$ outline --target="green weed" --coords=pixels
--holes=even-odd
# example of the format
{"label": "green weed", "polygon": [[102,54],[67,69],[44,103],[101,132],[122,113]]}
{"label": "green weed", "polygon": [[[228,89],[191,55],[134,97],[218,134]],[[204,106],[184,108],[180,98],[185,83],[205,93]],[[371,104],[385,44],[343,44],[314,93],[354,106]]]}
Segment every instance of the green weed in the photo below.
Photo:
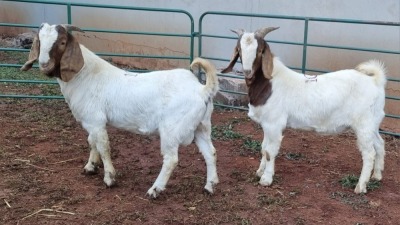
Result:
{"label": "green weed", "polygon": [[223,126],[212,126],[212,131],[211,135],[213,140],[219,139],[224,140],[228,140],[239,139],[243,138],[243,135],[233,130],[234,128],[234,124],[237,123],[235,119],[228,124]]}
{"label": "green weed", "polygon": [[243,146],[245,149],[250,150],[255,153],[256,153],[260,152],[262,143],[260,141],[254,140],[253,140],[248,137],[245,141],[244,140]]}
{"label": "green weed", "polygon": [[292,160],[299,160],[304,157],[301,153],[287,153],[286,156],[287,159]]}
{"label": "green weed", "polygon": [[[342,186],[343,187],[348,188],[352,188],[353,190],[356,186],[358,182],[359,179],[360,178],[355,175],[347,175],[344,177],[339,181]],[[367,185],[367,190],[374,190],[379,188],[381,184],[380,181],[374,180],[370,180]]]}

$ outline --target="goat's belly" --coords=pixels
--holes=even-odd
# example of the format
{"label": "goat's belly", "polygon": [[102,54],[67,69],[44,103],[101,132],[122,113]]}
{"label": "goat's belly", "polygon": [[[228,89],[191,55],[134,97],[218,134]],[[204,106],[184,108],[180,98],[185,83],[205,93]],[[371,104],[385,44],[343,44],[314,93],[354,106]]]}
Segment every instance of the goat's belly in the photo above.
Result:
{"label": "goat's belly", "polygon": [[136,134],[147,135],[158,133],[158,130],[156,126],[152,126],[148,124],[135,124],[123,123],[114,122],[108,124],[119,129],[125,130]]}
{"label": "goat's belly", "polygon": [[340,125],[324,124],[320,124],[306,123],[302,121],[297,121],[292,119],[288,121],[287,126],[288,127],[295,129],[299,129],[303,130],[312,131],[322,134],[334,134],[341,133],[349,129],[350,127],[346,125]]}

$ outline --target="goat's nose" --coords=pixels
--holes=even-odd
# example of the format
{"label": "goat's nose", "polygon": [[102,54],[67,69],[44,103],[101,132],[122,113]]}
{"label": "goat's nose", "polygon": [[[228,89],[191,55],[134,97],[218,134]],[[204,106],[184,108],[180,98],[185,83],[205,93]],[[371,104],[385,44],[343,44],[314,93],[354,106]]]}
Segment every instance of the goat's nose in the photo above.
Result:
{"label": "goat's nose", "polygon": [[45,63],[40,63],[40,67],[44,68],[48,67],[49,63],[47,62]]}

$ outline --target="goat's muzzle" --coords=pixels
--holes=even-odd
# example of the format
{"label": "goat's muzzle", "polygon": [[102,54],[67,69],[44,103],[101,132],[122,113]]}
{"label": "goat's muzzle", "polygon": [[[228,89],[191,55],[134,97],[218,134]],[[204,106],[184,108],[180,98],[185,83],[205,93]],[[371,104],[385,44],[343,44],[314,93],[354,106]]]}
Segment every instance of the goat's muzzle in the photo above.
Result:
{"label": "goat's muzzle", "polygon": [[251,80],[252,79],[254,74],[252,70],[243,70],[245,78]]}
{"label": "goat's muzzle", "polygon": [[45,63],[39,63],[39,68],[42,73],[47,75],[49,76],[53,71],[55,67],[54,63],[47,62]]}

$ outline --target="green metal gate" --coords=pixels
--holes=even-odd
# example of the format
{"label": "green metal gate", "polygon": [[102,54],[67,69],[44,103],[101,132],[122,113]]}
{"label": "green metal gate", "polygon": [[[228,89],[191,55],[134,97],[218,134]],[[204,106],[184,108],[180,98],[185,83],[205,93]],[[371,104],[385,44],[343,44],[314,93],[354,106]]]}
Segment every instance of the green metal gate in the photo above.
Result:
{"label": "green metal gate", "polygon": [[[183,10],[177,9],[148,8],[140,7],[133,7],[113,5],[89,4],[74,3],[55,1],[18,0],[8,2],[31,4],[38,4],[55,5],[65,7],[66,13],[66,20],[68,24],[73,24],[73,19],[72,14],[75,9],[80,8],[103,9],[109,9],[124,10],[148,12],[160,12],[172,14],[179,14],[183,15],[187,18],[189,26],[187,28],[187,33],[171,33],[151,32],[124,30],[96,29],[81,27],[82,31],[89,32],[109,33],[118,34],[141,35],[153,36],[176,37],[190,39],[190,44],[187,48],[190,56],[173,56],[153,55],[131,54],[105,53],[99,52],[95,53],[100,56],[119,57],[127,57],[144,58],[159,59],[186,60],[188,66],[193,59],[194,39],[194,21],[192,15]],[[28,80],[0,79],[0,83],[7,83],[38,84],[53,85],[58,83],[53,80]],[[63,99],[63,96],[26,95],[16,94],[4,94],[0,93],[0,98],[27,98],[50,99]],[[21,24],[0,22],[0,27],[36,28],[38,28],[39,24]],[[0,51],[9,52],[29,52],[29,49],[7,48],[0,47]],[[0,67],[11,67],[20,68],[23,64],[8,64],[0,62]],[[147,70],[129,70],[136,72],[143,72]],[[33,68],[37,68],[36,64]]]}
{"label": "green metal gate", "polygon": [[[213,16],[221,17],[218,19],[228,19],[228,17],[251,18],[264,18],[289,21],[297,21],[303,23],[302,34],[302,41],[267,40],[271,43],[282,45],[298,46],[302,48],[300,67],[289,67],[304,73],[309,72],[324,73],[328,71],[307,67],[307,54],[309,47],[331,49],[337,49],[364,52],[370,52],[390,55],[390,57],[400,57],[400,52],[396,51],[377,49],[359,48],[348,46],[329,45],[310,43],[308,39],[310,33],[309,29],[313,26],[312,22],[318,22],[330,24],[334,23],[343,24],[365,25],[391,27],[400,28],[400,22],[384,22],[353,20],[339,19],[321,18],[258,14],[253,14],[229,12],[221,12],[211,11],[203,13],[198,22],[198,32],[194,32],[194,21],[192,15],[186,11],[178,9],[146,8],[142,7],[134,7],[111,5],[87,4],[52,1],[20,0],[10,1],[4,0],[10,2],[29,4],[40,4],[53,5],[65,7],[66,16],[65,20],[69,25],[75,21],[72,15],[75,9],[83,8],[125,10],[147,12],[156,12],[182,15],[186,17],[189,24],[185,33],[172,33],[152,32],[125,30],[97,29],[85,27],[81,27],[83,31],[90,32],[153,36],[184,38],[188,39],[190,44],[187,47],[189,55],[187,57],[174,55],[169,56],[157,55],[131,54],[108,53],[96,52],[100,56],[145,58],[160,59],[185,60],[189,63],[193,60],[194,54],[194,44],[195,38],[198,38],[198,56],[215,61],[229,62],[229,59],[206,55],[203,54],[203,49],[204,43],[203,38],[236,40],[237,36],[226,36],[203,32],[205,26],[204,19]],[[0,83],[7,84],[26,84],[53,85],[58,83],[53,80],[0,79]],[[35,95],[13,94],[6,94],[0,93],[0,98],[26,98],[49,99],[63,99],[63,97],[58,95]],[[0,22],[0,27],[33,28],[37,28],[39,24],[24,24]],[[8,48],[0,47],[0,52],[21,52],[28,53],[29,49]],[[0,62],[0,67],[19,68],[23,65],[19,63],[12,64]],[[231,74],[219,74],[219,76],[243,79],[242,76]],[[238,107],[220,104],[216,104],[217,106],[247,110],[245,107]],[[230,90],[220,90],[224,92],[241,95],[248,95],[244,92],[237,92]],[[385,96],[389,100],[398,102],[400,98],[399,96]],[[396,119],[400,119],[400,115],[386,114],[386,118]],[[400,79],[388,77],[389,82],[399,83]],[[400,134],[390,131],[382,131],[382,133],[399,136]],[[141,72],[141,70],[130,70],[132,71]],[[225,27],[220,29],[229,29]],[[215,19],[214,23],[218,22]]]}

